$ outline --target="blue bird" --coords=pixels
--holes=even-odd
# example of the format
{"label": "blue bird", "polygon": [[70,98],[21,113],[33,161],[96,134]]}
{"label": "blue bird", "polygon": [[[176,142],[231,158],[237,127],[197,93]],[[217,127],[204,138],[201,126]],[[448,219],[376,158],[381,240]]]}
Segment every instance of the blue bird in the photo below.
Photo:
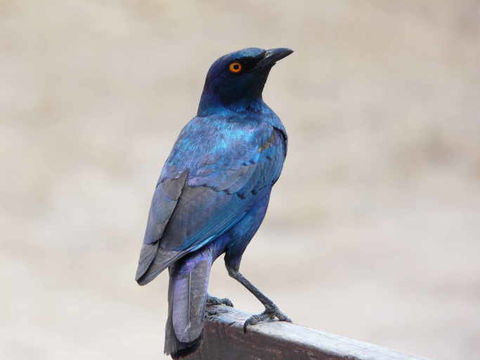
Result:
{"label": "blue bird", "polygon": [[244,324],[244,329],[266,319],[290,320],[274,303],[239,272],[242,255],[264,218],[273,186],[280,176],[287,150],[287,137],[285,128],[279,118],[263,101],[262,92],[269,73],[274,64],[294,51],[286,48],[269,49],[248,48],[222,56],[214,62],[208,71],[197,114],[182,130],[163,168],[153,196],[135,280],[141,285],[147,284],[168,267],[170,279],[168,295],[169,313],[166,327],[165,352],[175,358],[191,353],[198,347],[203,328],[206,304],[224,304],[232,306],[229,300],[212,297],[207,292],[211,265],[220,255],[225,254],[225,264],[229,275],[249,290],[266,308],[261,314],[251,316]]}

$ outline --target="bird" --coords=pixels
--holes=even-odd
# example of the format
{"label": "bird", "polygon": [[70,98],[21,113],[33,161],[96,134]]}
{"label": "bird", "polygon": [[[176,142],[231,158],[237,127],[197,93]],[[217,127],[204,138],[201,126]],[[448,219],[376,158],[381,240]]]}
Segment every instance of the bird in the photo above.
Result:
{"label": "bird", "polygon": [[264,305],[265,309],[262,313],[250,316],[244,323],[244,330],[262,321],[273,319],[291,322],[290,318],[239,271],[243,253],[264,219],[273,186],[279,179],[287,152],[287,133],[279,117],[263,100],[262,93],[271,69],[280,60],[291,54],[293,50],[286,48],[263,49],[251,47],[224,55],[214,62],[207,73],[196,116],[182,129],[162,170],[153,195],[135,278],[139,285],[145,285],[167,268],[169,273],[168,302],[168,318],[166,323],[164,352],[176,359],[194,352],[201,342],[206,306],[222,304],[233,307],[229,298],[219,298],[209,295],[208,288],[211,267],[214,261],[223,254],[228,275],[238,281]]}

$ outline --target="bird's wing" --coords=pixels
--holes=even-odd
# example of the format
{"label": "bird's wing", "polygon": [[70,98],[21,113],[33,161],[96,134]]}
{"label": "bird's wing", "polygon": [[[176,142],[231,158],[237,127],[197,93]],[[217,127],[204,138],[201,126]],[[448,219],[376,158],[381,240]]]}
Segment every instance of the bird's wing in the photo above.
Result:
{"label": "bird's wing", "polygon": [[152,274],[152,268],[164,269],[170,261],[183,255],[183,252],[177,251],[159,251],[159,241],[178,202],[180,196],[185,184],[188,173],[185,171],[176,178],[165,178],[157,184],[152,200],[148,218],[147,225],[136,274],[136,279],[139,284],[143,285],[155,278],[147,275]]}
{"label": "bird's wing", "polygon": [[197,120],[190,123],[182,132],[162,172],[152,203],[142,251],[137,278],[146,283],[150,281],[172,262],[185,254],[199,249],[228,230],[244,216],[262,193],[269,191],[272,185],[279,177],[285,154],[285,139],[281,132],[268,124],[228,124],[202,120]]}

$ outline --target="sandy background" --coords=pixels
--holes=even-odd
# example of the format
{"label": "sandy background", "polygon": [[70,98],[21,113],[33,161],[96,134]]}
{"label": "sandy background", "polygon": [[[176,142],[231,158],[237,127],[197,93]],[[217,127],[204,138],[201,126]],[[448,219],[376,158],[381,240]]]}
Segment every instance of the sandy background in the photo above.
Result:
{"label": "sandy background", "polygon": [[[0,359],[160,359],[166,310],[166,276],[142,289],[133,280],[151,195],[161,167],[181,127],[194,115],[206,72],[211,62],[222,54],[245,47],[292,47],[296,52],[273,70],[263,97],[282,118],[290,134],[289,156],[283,174],[274,192],[266,221],[245,255],[242,270],[300,324],[440,360],[475,359],[480,351],[480,4],[477,0],[291,1],[172,1],[0,0],[0,231]],[[239,284],[229,279],[220,260],[211,279],[211,293],[230,297],[239,308],[260,312],[261,306]]]}

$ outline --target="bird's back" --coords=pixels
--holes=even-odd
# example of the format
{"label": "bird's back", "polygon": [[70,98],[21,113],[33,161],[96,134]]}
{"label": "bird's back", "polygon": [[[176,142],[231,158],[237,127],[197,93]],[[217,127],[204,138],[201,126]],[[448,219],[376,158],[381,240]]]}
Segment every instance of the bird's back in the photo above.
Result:
{"label": "bird's back", "polygon": [[182,131],[162,172],[160,182],[178,177],[187,172],[187,178],[180,198],[160,241],[160,247],[167,249],[185,250],[189,248],[196,250],[223,233],[242,217],[256,200],[256,194],[266,187],[270,187],[278,178],[281,171],[286,149],[283,135],[259,114],[245,115],[213,116],[201,118],[194,118]]}

